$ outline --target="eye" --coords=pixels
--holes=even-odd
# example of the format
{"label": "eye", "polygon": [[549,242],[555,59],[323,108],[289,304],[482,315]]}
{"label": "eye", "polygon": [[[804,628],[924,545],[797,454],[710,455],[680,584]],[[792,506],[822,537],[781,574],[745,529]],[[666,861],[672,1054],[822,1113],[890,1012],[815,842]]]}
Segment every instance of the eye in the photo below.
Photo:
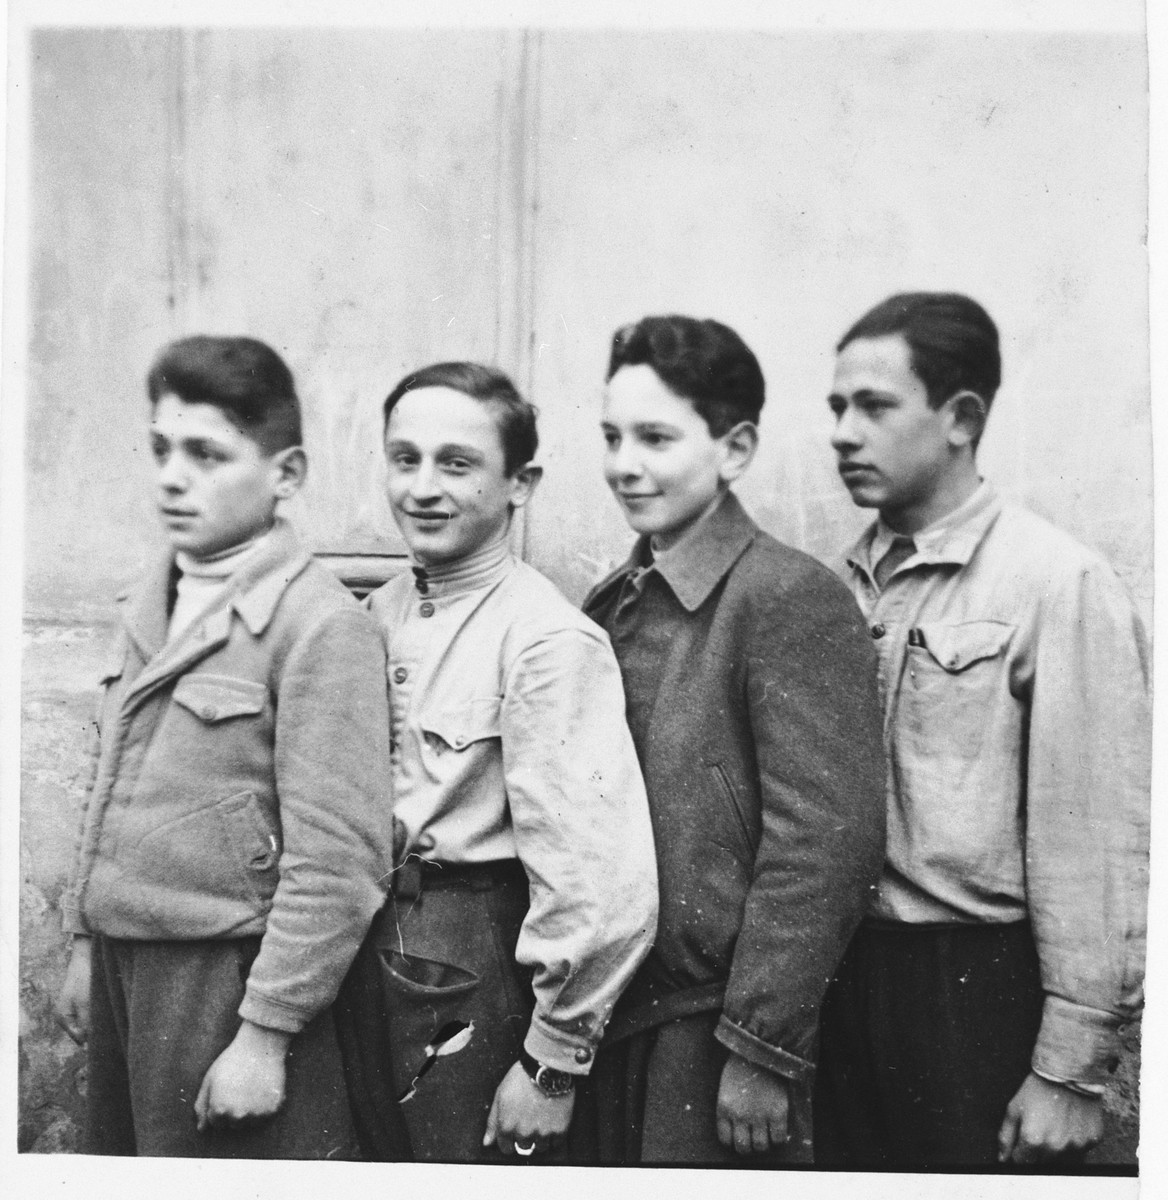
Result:
{"label": "eye", "polygon": [[160,465],[165,462],[169,454],[169,445],[165,441],[158,439],[151,439],[150,446],[151,453],[156,463]]}
{"label": "eye", "polygon": [[642,433],[640,439],[644,445],[654,448],[660,448],[669,443],[672,439],[664,433],[657,431],[650,430]]}
{"label": "eye", "polygon": [[454,474],[463,474],[470,470],[472,465],[470,461],[464,458],[458,457],[453,457],[444,460],[442,464],[443,468],[448,472]]}
{"label": "eye", "polygon": [[834,397],[828,400],[828,406],[832,414],[838,419],[846,410],[846,403],[842,398]]}
{"label": "eye", "polygon": [[406,470],[416,465],[418,461],[418,456],[414,453],[403,451],[399,451],[390,455],[389,460],[390,464],[395,468],[399,470]]}
{"label": "eye", "polygon": [[620,443],[620,435],[613,430],[606,429],[601,432],[606,446],[610,449],[616,449]]}

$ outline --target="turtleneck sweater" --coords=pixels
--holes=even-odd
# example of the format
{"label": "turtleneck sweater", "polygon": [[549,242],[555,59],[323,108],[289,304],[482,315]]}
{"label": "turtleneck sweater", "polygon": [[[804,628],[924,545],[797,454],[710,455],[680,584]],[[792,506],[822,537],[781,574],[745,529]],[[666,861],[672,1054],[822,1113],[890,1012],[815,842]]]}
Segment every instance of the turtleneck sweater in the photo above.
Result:
{"label": "turtleneck sweater", "polygon": [[271,528],[257,536],[206,558],[197,558],[183,551],[176,552],[175,563],[179,573],[175,603],[168,625],[168,644],[176,641],[196,619],[216,603],[231,577],[243,566],[251,561],[253,555],[271,535]]}

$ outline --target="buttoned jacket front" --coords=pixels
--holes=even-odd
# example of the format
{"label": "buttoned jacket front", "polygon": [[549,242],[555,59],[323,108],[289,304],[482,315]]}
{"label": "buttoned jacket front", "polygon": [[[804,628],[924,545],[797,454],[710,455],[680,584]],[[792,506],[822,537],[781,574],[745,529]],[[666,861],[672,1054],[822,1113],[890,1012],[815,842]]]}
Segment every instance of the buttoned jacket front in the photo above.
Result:
{"label": "buttoned jacket front", "polygon": [[240,1016],[266,1026],[294,1032],[330,1002],[370,920],[382,902],[391,853],[388,729],[383,647],[376,627],[335,578],[298,549],[292,531],[281,522],[205,613],[171,643],[165,638],[173,564],[168,554],[137,588],[120,595],[121,623],[104,673],[96,778],[85,807],[74,873],[62,903],[66,931],[138,940],[219,939],[263,935],[260,952],[252,967]]}
{"label": "buttoned jacket front", "polygon": [[[761,532],[731,493],[685,542],[645,573],[642,595],[635,598],[633,577],[647,556],[640,541],[628,563],[595,587],[584,609],[608,631],[620,662],[629,648],[620,617],[623,604],[650,603],[651,620],[665,629],[659,686],[643,731],[632,722],[647,786],[657,848],[661,907],[657,940],[647,965],[678,996],[688,992],[707,1008],[723,1005],[717,1038],[742,1057],[794,1079],[809,1077],[821,997],[879,876],[883,850],[883,764],[873,648],[854,601],[827,568]],[[646,1008],[673,1011],[659,995]]]}

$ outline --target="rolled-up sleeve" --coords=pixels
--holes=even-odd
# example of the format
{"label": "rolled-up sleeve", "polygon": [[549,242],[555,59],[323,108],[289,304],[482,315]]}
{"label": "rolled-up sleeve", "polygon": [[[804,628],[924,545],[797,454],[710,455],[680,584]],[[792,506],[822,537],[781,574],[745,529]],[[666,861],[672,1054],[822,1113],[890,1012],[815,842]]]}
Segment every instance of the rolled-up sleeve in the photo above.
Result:
{"label": "rolled-up sleeve", "polygon": [[504,776],[518,854],[529,876],[531,905],[517,942],[516,961],[534,970],[535,1009],[525,1045],[531,1056],[558,1069],[585,1075],[615,1002],[650,948],[657,921],[657,875],[646,792],[625,717],[625,699],[615,658],[602,630],[567,629],[546,635],[523,651],[509,668],[501,716]]}
{"label": "rolled-up sleeve", "polygon": [[1026,848],[1027,895],[1046,997],[1041,1027],[1032,1060],[1034,1071],[1048,1078],[1092,1088],[1105,1084],[1119,1059],[1119,1026],[1136,1015],[1141,1005],[1146,922],[1151,740],[1147,645],[1143,628],[1123,587],[1104,563],[1089,563],[1045,600],[1039,630],[1032,685],[1027,773]]}

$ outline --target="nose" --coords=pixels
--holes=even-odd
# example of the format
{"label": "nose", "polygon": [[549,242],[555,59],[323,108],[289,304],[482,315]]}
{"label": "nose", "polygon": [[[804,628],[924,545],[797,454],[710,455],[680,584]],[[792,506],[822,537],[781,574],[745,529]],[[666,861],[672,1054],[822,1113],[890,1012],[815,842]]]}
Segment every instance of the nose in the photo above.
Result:
{"label": "nose", "polygon": [[831,446],[838,452],[842,452],[857,449],[860,443],[853,407],[849,405],[837,414],[835,424],[830,439]]}
{"label": "nose", "polygon": [[183,492],[189,484],[189,474],[180,454],[170,453],[158,463],[158,481],[161,488],[169,494],[177,494]]}
{"label": "nose", "polygon": [[441,491],[437,472],[433,463],[423,459],[417,466],[410,476],[409,494],[412,500],[420,504],[431,503],[439,499]]}
{"label": "nose", "polygon": [[611,480],[630,480],[638,477],[642,470],[642,464],[634,441],[629,438],[623,438],[614,446],[610,445],[607,454],[607,474]]}

